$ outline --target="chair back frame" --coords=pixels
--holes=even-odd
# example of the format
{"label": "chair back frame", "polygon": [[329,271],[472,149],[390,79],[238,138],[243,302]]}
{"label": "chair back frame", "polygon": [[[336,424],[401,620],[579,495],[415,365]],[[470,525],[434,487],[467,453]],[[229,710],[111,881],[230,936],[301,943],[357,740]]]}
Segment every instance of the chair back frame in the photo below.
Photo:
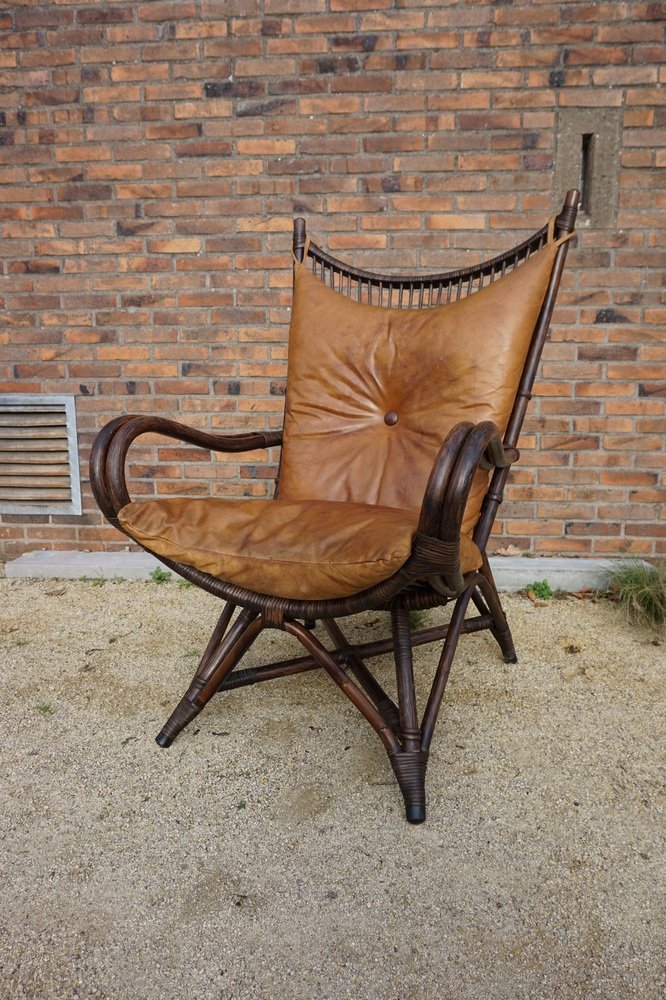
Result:
{"label": "chair back frame", "polygon": [[[548,226],[544,226],[510,250],[478,264],[463,268],[428,274],[382,274],[349,265],[332,256],[307,237],[305,219],[297,216],[293,225],[292,251],[296,260],[301,263],[308,259],[314,275],[334,290],[360,302],[395,308],[433,308],[471,294],[500,277],[522,264],[545,245],[548,235]],[[544,300],[533,334],[509,420],[503,438],[504,451],[512,453],[512,463],[519,458],[517,446],[550,325],[569,245],[564,243],[558,248]],[[474,541],[483,552],[488,541],[510,471],[508,465],[494,470],[482,510],[474,532]],[[562,209],[555,220],[554,235],[558,238],[573,233],[580,197],[578,190],[573,189],[567,192]],[[276,495],[279,488],[279,470],[276,482]]]}

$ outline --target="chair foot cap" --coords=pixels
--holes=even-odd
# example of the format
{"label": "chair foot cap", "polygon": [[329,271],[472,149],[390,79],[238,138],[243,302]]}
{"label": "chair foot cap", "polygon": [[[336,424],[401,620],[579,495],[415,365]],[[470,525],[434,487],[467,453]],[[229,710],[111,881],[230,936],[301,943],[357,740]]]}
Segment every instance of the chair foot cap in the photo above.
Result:
{"label": "chair foot cap", "polygon": [[411,824],[420,824],[424,822],[426,818],[426,811],[424,805],[406,805],[406,819]]}
{"label": "chair foot cap", "polygon": [[155,741],[160,747],[165,748],[170,747],[173,741],[173,737],[169,737],[162,732],[156,737]]}

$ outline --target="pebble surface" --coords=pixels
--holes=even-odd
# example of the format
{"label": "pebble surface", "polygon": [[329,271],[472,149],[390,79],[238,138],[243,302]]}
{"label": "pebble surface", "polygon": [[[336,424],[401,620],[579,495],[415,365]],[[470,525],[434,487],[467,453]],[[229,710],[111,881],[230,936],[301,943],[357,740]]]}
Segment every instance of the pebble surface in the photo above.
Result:
{"label": "pebble surface", "polygon": [[[420,827],[409,826],[386,754],[373,731],[327,677],[318,672],[227,693],[216,698],[167,751],[152,740],[187,686],[220,608],[212,597],[171,583],[0,580],[0,585],[0,765],[0,992],[5,1000],[165,1000],[283,1000],[662,1000],[665,993],[664,648],[626,623],[610,602],[563,598],[538,607],[519,596],[503,596],[520,663],[505,665],[488,633],[462,637],[433,743],[428,772],[428,820]],[[282,633],[265,632],[245,657],[248,667],[298,652]],[[437,654],[434,648],[418,647],[414,663],[423,703]],[[388,617],[371,613],[349,621],[350,634],[385,635]],[[392,686],[391,660],[374,661],[383,683]]]}

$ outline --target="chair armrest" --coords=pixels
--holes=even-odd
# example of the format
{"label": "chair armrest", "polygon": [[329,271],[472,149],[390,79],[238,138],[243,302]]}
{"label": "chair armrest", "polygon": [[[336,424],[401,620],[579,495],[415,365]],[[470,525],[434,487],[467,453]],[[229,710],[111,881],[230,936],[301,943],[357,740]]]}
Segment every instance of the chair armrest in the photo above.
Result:
{"label": "chair armrest", "polygon": [[491,421],[484,421],[474,426],[467,436],[459,452],[443,497],[439,537],[450,542],[460,537],[465,510],[475,474],[479,469],[500,468],[508,468],[519,454],[515,449],[504,450],[498,428]]}
{"label": "chair armrest", "polygon": [[155,433],[213,451],[230,453],[250,451],[280,445],[282,441],[282,431],[253,432],[226,435],[201,431],[162,417],[131,415],[117,418],[105,426],[96,437],[91,453],[90,464],[91,486],[97,502],[105,516],[115,522],[117,512],[130,501],[125,474],[125,460],[132,442],[139,436],[146,433]]}
{"label": "chair armrest", "polygon": [[439,587],[446,593],[459,593],[464,585],[460,567],[460,536],[465,508],[477,469],[506,468],[518,459],[518,451],[513,448],[504,449],[498,429],[494,423],[485,421],[475,425],[469,422],[460,422],[448,434],[439,452],[430,475],[422,503],[417,534],[443,543],[441,551],[447,553],[447,566],[443,569]]}

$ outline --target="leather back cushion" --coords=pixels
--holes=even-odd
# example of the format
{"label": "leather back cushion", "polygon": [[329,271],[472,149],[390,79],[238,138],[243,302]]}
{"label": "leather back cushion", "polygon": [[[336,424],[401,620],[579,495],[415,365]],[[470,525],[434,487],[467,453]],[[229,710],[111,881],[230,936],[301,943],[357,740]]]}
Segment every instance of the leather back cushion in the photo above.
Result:
{"label": "leather back cushion", "polygon": [[[524,263],[495,282],[452,304],[419,310],[386,308],[357,303],[324,285],[305,265],[295,264],[285,418],[279,496],[291,500],[317,499],[357,502],[418,511],[434,460],[447,432],[459,421],[493,420],[503,434],[509,418],[532,335],[550,277],[556,246],[552,240]],[[465,515],[463,530],[470,533],[478,516],[488,475],[478,475]],[[397,414],[397,423],[385,422],[387,413]]]}

